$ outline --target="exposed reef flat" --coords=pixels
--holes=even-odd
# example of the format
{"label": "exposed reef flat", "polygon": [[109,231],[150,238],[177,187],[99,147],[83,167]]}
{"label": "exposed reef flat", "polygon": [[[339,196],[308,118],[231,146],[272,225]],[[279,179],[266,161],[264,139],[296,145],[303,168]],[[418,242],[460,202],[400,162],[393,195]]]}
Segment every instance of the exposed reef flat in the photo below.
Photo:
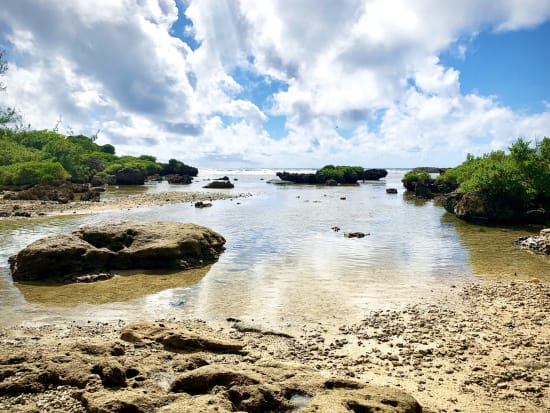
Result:
{"label": "exposed reef flat", "polygon": [[533,282],[480,282],[452,288],[437,302],[423,302],[395,311],[378,311],[367,314],[362,322],[352,325],[343,325],[335,331],[321,324],[304,325],[300,336],[289,337],[285,332],[239,328],[245,321],[229,319],[221,331],[214,331],[202,322],[195,321],[101,324],[97,323],[35,326],[16,326],[0,330],[0,411],[20,412],[161,411],[298,411],[374,411],[399,412],[417,409],[415,399],[425,412],[544,412],[550,410],[550,285]]}

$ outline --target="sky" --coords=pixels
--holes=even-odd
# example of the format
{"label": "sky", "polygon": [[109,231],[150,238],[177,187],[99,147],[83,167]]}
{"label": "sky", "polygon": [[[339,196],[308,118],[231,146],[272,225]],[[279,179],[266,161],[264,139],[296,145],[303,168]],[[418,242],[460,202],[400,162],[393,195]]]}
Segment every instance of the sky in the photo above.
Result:
{"label": "sky", "polygon": [[97,144],[113,143],[119,155],[152,154],[163,162],[173,157],[202,168],[319,167],[329,163],[373,167],[456,166],[464,161],[468,153],[479,155],[498,149],[506,149],[519,136],[534,142],[550,134],[550,0],[205,0],[2,0],[0,10],[0,47],[6,52],[9,68],[1,80],[8,88],[0,94],[0,104],[16,106],[27,124],[36,129],[55,129],[64,134],[98,134]]}

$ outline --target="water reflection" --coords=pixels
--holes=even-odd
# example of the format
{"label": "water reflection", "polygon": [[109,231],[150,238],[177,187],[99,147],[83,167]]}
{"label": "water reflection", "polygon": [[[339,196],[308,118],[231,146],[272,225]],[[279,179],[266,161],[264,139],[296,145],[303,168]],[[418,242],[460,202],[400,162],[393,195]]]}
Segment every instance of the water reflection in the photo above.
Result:
{"label": "water reflection", "polygon": [[91,283],[76,283],[68,284],[19,282],[13,283],[21,292],[25,300],[30,303],[39,304],[52,307],[75,307],[81,304],[101,304],[123,302],[150,295],[169,289],[180,288],[195,284],[207,274],[211,266],[207,266],[202,268],[185,271],[124,271],[108,280]]}
{"label": "water reflection", "polygon": [[[399,187],[404,171],[391,171],[384,181],[367,183],[351,187],[276,186],[261,180],[274,177],[273,171],[215,171],[208,175],[202,175],[190,187],[150,184],[144,187],[111,189],[108,196],[124,196],[141,191],[200,190],[204,179],[227,175],[237,184],[233,193],[252,192],[254,197],[215,201],[212,208],[198,209],[187,203],[107,212],[95,215],[15,222],[0,221],[0,325],[23,320],[89,318],[94,320],[198,317],[215,324],[231,317],[255,321],[268,326],[298,326],[315,321],[335,325],[362,318],[367,311],[377,308],[393,308],[435,296],[449,285],[473,280],[477,277],[510,277],[514,272],[520,277],[543,278],[550,273],[548,257],[536,256],[513,248],[511,242],[526,231],[483,228],[458,221],[433,202],[385,193],[387,187]],[[13,284],[7,266],[7,258],[40,237],[71,230],[85,223],[105,222],[121,219],[192,222],[212,228],[227,238],[226,250],[210,269],[195,276],[170,276],[165,279],[146,274],[123,277],[90,285],[44,286]],[[371,234],[363,239],[344,239],[343,231],[360,231]],[[342,232],[331,231],[334,226],[340,227]]]}
{"label": "water reflection", "polygon": [[462,243],[467,247],[469,254],[468,259],[471,269],[476,276],[489,279],[529,279],[536,278],[542,281],[550,281],[550,257],[536,254],[516,248],[513,244],[514,240],[522,236],[538,234],[540,228],[528,227],[495,227],[474,225],[459,220],[451,214],[445,214],[442,219],[446,222],[452,223]]}

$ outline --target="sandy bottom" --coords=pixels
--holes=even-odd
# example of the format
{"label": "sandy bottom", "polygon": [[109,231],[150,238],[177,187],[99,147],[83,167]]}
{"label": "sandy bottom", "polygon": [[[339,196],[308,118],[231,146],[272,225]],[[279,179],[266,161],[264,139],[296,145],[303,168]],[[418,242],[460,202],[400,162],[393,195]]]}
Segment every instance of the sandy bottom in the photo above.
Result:
{"label": "sandy bottom", "polygon": [[[326,375],[334,375],[366,383],[396,387],[410,394],[420,402],[424,412],[550,412],[550,286],[533,280],[512,282],[486,281],[449,289],[438,302],[416,304],[399,311],[383,311],[367,314],[362,322],[352,325],[342,325],[336,335],[321,324],[304,326],[301,335],[292,337],[283,332],[273,332],[232,319],[218,332],[233,340],[243,343],[249,355],[238,363],[256,363],[270,361],[299,363]],[[67,325],[17,326],[0,330],[0,360],[14,360],[14,354],[29,352],[54,353],[68,343],[111,342],[119,338],[123,322],[113,325],[90,322],[82,325],[72,323]],[[0,394],[0,411],[88,411],[74,395],[76,390],[66,386],[52,388],[34,393]],[[210,329],[203,322],[179,322],[200,335]],[[217,362],[235,365],[236,358],[217,357]],[[15,380],[18,374],[0,376],[0,389],[3,381]],[[156,366],[155,374],[161,374],[163,366]],[[0,364],[0,372],[9,368]]]}

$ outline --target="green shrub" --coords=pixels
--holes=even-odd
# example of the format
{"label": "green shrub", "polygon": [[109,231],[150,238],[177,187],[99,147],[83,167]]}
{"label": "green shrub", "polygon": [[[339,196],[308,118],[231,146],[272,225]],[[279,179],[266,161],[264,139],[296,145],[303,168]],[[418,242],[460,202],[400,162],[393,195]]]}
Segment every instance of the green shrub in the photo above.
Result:
{"label": "green shrub", "polygon": [[20,162],[37,161],[42,159],[42,154],[36,149],[26,147],[18,143],[9,136],[0,136],[0,166],[4,166]]}
{"label": "green shrub", "polygon": [[357,166],[342,166],[326,165],[317,172],[319,183],[324,183],[328,180],[332,179],[340,183],[349,183],[347,184],[356,183],[360,179],[363,173],[364,168]]}
{"label": "green shrub", "polygon": [[468,156],[466,161],[457,167],[448,170],[438,178],[438,182],[451,182],[459,185],[458,192],[475,192],[489,197],[506,199],[517,208],[525,208],[535,201],[544,203],[550,201],[550,139],[546,138],[532,146],[530,142],[519,138],[509,149],[509,155],[502,151],[495,151],[480,157]]}
{"label": "green shrub", "polygon": [[431,176],[428,172],[420,170],[411,170],[404,175],[403,180],[404,181],[409,181],[407,182],[413,181],[417,182],[420,181],[424,182],[426,181],[430,181],[432,180]]}
{"label": "green shrub", "polygon": [[23,162],[11,165],[0,167],[0,185],[28,185],[39,184],[62,179],[66,179],[70,177],[69,173],[64,169],[60,163],[47,160],[45,161],[37,161]]}

